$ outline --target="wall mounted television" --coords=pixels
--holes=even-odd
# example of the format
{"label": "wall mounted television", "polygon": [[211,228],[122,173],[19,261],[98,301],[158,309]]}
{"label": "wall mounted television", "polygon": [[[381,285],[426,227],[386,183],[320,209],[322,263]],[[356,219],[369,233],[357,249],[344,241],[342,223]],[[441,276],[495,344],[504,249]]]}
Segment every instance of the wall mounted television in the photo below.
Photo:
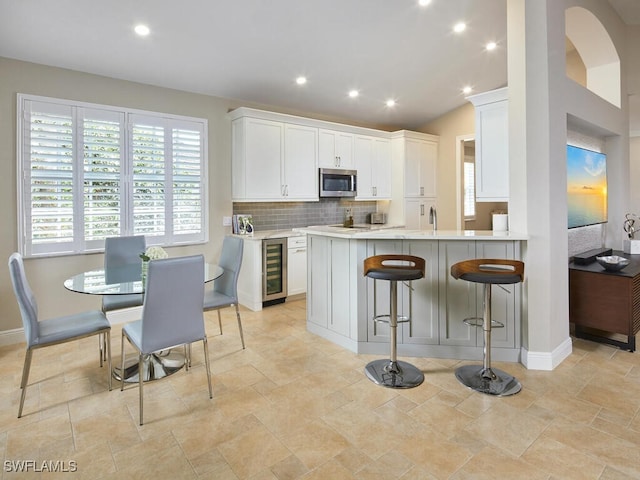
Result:
{"label": "wall mounted television", "polygon": [[598,224],[606,223],[608,218],[608,207],[606,161],[606,157],[604,153],[597,152],[571,145],[567,145],[567,189],[568,229]]}

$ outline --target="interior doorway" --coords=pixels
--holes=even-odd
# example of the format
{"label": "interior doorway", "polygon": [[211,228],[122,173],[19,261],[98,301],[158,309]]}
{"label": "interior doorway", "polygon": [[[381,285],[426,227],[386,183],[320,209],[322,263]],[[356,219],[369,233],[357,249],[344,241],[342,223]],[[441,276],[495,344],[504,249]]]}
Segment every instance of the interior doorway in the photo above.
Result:
{"label": "interior doorway", "polygon": [[[469,201],[471,194],[475,208],[475,134],[468,134],[462,135],[456,137],[456,226],[457,230],[465,230],[466,218],[469,217]],[[465,160],[468,163],[473,162],[473,168],[474,172],[472,184],[473,192],[470,192],[469,185],[470,180],[469,169],[469,165],[465,166]],[[467,208],[465,212],[465,200],[467,203]],[[467,174],[465,176],[465,169]]]}

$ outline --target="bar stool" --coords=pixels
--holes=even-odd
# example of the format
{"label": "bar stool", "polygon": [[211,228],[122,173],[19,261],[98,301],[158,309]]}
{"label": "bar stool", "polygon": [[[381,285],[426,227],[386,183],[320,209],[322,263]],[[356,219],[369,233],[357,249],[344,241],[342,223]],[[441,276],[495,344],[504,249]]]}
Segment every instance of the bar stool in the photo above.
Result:
{"label": "bar stool", "polygon": [[491,285],[513,284],[522,282],[524,277],[524,263],[516,260],[498,259],[473,259],[460,262],[451,266],[451,274],[455,279],[484,284],[483,318],[465,318],[464,323],[476,327],[482,327],[484,336],[483,357],[483,365],[468,365],[460,367],[455,371],[456,378],[464,385],[478,392],[498,396],[506,396],[518,393],[521,389],[521,385],[518,380],[504,371],[491,367],[491,334],[492,328],[503,328],[503,324],[492,319],[491,308]]}
{"label": "bar stool", "polygon": [[[390,358],[375,360],[366,365],[365,372],[368,378],[376,384],[391,388],[412,388],[421,384],[424,380],[424,374],[416,367],[406,362],[397,360],[397,324],[410,321],[409,317],[399,317],[397,313],[397,282],[416,280],[424,277],[425,267],[425,260],[419,257],[407,255],[392,255],[380,255],[369,257],[364,260],[364,275],[370,278],[378,280],[386,280],[390,282],[390,314],[376,315],[373,320],[389,324],[390,350]],[[393,264],[384,264],[391,261]]]}

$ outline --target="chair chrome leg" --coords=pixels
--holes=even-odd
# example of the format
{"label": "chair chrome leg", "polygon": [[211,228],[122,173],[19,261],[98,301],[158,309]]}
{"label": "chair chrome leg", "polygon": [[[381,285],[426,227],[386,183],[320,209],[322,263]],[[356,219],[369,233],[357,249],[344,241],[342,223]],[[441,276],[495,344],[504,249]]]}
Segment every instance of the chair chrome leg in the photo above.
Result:
{"label": "chair chrome leg", "polygon": [[222,327],[221,316],[220,309],[217,309],[217,313],[219,324],[220,335],[224,334],[223,333],[222,331]]}
{"label": "chair chrome leg", "polygon": [[21,418],[22,414],[28,380],[30,370],[30,366],[32,357],[32,349],[27,349],[25,355],[25,362],[23,368],[23,373],[21,381],[21,395],[19,407],[18,418]]}
{"label": "chair chrome leg", "polygon": [[104,355],[104,344],[101,332],[99,335],[98,333],[99,351],[99,355],[100,367],[104,366],[103,365]]}
{"label": "chair chrome leg", "polygon": [[209,360],[208,347],[208,341],[206,335],[203,339],[203,343],[205,360],[206,372],[207,376],[208,384],[210,399],[212,398],[212,391],[211,376]]}
{"label": "chair chrome leg", "polygon": [[245,349],[245,344],[244,340],[243,331],[239,309],[238,304],[235,304],[235,308],[237,319],[239,330],[240,335],[242,344],[242,348]]}
{"label": "chair chrome leg", "polygon": [[138,365],[139,371],[139,410],[140,408],[139,417],[139,423],[141,427],[143,424],[143,386],[144,380],[143,382],[144,374],[144,356],[140,351],[139,356],[139,367]]}
{"label": "chair chrome leg", "polygon": [[125,368],[125,361],[124,348],[124,344],[125,334],[123,329],[121,336],[121,373],[121,391],[125,390],[124,389],[124,382],[125,374],[124,376]]}
{"label": "chair chrome leg", "polygon": [[112,389],[112,365],[111,348],[110,331],[106,331],[104,334],[105,340],[105,344],[106,348],[105,349],[107,357],[108,374],[108,387],[110,392]]}

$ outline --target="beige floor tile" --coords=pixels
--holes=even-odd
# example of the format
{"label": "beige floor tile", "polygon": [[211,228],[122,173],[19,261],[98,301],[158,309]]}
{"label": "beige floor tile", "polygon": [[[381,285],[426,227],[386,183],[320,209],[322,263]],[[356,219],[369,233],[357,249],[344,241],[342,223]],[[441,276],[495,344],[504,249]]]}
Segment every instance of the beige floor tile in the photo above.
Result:
{"label": "beige floor tile", "polygon": [[248,478],[264,469],[269,469],[291,455],[292,452],[285,447],[279,440],[264,427],[257,427],[220,444],[218,448],[235,473],[240,479],[244,479]]}
{"label": "beige floor tile", "polygon": [[521,480],[546,480],[549,478],[548,474],[536,466],[516,457],[513,457],[501,451],[496,451],[494,448],[490,447],[475,456],[454,474],[449,478],[452,480],[494,480],[498,479]]}
{"label": "beige floor tile", "polygon": [[[145,385],[145,426],[138,426],[138,387],[130,386],[122,393],[116,383],[112,392],[107,391],[107,370],[98,366],[96,337],[36,351],[22,419],[16,419],[20,393],[19,384],[24,357],[24,345],[0,346],[0,454],[8,462],[24,459],[77,461],[78,469],[72,478],[111,479],[199,478],[220,480],[381,479],[421,480],[498,478],[623,480],[640,478],[640,355],[582,340],[573,341],[573,353],[552,372],[527,370],[519,364],[498,363],[522,382],[524,388],[516,397],[496,398],[480,394],[461,385],[454,376],[455,367],[473,362],[452,359],[414,358],[407,359],[425,372],[425,382],[415,389],[395,390],[374,385],[364,375],[364,365],[378,355],[358,355],[307,332],[305,301],[296,301],[254,312],[241,308],[247,348],[242,349],[233,308],[223,310],[223,335],[219,333],[216,312],[205,314],[213,383],[213,399],[209,399],[201,345],[193,345],[193,368]],[[112,326],[112,350],[115,363],[119,361],[120,325]],[[35,473],[24,475],[6,473],[1,478],[62,478],[59,474]]]}
{"label": "beige floor tile", "polygon": [[307,423],[292,433],[281,438],[283,444],[310,470],[315,468],[321,465],[350,446],[348,440],[323,422],[319,420]]}
{"label": "beige floor tile", "polygon": [[542,436],[522,455],[522,459],[548,473],[552,474],[554,477],[569,480],[578,480],[599,479],[604,469],[604,464],[577,450],[547,437]]}
{"label": "beige floor tile", "polygon": [[[500,402],[479,417],[468,424],[464,430],[484,439],[491,444],[514,456],[519,456],[532,444],[545,429],[549,423],[535,416],[530,415]],[[498,399],[508,402],[509,397]]]}

